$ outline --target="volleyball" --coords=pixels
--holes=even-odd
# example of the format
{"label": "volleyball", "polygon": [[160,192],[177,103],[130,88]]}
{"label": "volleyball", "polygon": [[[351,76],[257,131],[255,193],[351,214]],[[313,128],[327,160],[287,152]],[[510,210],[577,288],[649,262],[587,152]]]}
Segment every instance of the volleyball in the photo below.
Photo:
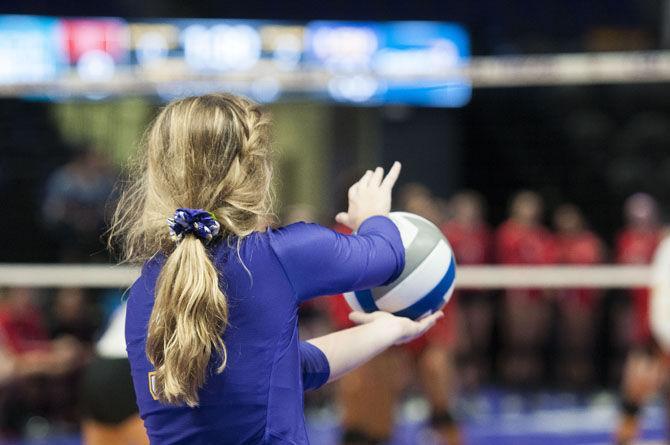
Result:
{"label": "volleyball", "polygon": [[456,265],[452,249],[448,241],[437,226],[423,217],[408,212],[393,212],[388,216],[398,227],[405,250],[405,266],[399,277],[391,283],[376,288],[345,293],[345,299],[351,308],[356,311],[373,312],[378,310],[413,319],[417,319],[441,309],[450,299],[454,289],[456,274]]}

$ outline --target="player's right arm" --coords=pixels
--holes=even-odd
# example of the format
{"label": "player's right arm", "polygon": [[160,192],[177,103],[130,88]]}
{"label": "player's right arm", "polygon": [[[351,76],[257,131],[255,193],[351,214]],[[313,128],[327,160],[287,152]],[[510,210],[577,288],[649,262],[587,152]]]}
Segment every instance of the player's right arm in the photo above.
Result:
{"label": "player's right arm", "polygon": [[398,229],[387,216],[390,210],[392,189],[400,170],[400,165],[396,163],[384,179],[382,168],[366,172],[360,180],[349,189],[349,211],[338,214],[337,220],[358,232],[354,235],[344,235],[315,224],[299,223],[268,232],[270,243],[299,301],[313,297],[375,287],[391,281],[399,275],[404,267],[404,250]]}

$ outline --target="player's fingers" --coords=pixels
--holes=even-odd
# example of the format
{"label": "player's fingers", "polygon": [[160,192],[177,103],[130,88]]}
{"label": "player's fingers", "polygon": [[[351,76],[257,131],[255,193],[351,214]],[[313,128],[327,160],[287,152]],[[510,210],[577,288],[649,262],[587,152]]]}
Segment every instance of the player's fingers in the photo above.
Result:
{"label": "player's fingers", "polygon": [[425,317],[417,322],[421,325],[422,331],[426,331],[427,330],[435,324],[438,320],[444,316],[443,312],[442,311],[438,311],[426,317]]}
{"label": "player's fingers", "polygon": [[349,217],[348,213],[344,212],[339,212],[335,217],[336,222],[337,222],[346,226],[348,226],[349,221]]}
{"label": "player's fingers", "polygon": [[418,320],[420,322],[433,318],[437,320],[438,319],[442,318],[444,315],[443,311],[441,310],[439,310],[429,315],[427,315]]}
{"label": "player's fingers", "polygon": [[371,170],[367,170],[364,175],[363,175],[359,181],[359,183],[362,187],[366,187],[369,183],[371,176],[372,178],[373,173]]}
{"label": "player's fingers", "polygon": [[370,177],[369,185],[379,187],[383,178],[384,171],[382,167],[377,167],[374,172],[371,178]]}
{"label": "player's fingers", "polygon": [[356,182],[349,188],[348,193],[348,198],[351,199],[356,196],[359,186],[359,182]]}
{"label": "player's fingers", "polygon": [[396,182],[399,176],[401,170],[401,166],[400,162],[396,161],[393,165],[384,179],[381,184],[381,186],[390,189],[392,189]]}
{"label": "player's fingers", "polygon": [[349,314],[349,319],[353,322],[357,324],[363,324],[368,323],[374,320],[376,317],[372,314],[359,311],[354,311]]}

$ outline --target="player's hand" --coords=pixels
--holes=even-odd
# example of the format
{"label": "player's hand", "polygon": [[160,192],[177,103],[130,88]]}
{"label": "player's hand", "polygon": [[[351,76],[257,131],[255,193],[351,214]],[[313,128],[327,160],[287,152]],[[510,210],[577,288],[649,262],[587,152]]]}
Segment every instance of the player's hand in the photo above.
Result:
{"label": "player's hand", "polygon": [[421,336],[433,326],[438,320],[444,316],[443,311],[438,311],[419,320],[415,321],[405,317],[398,317],[386,312],[380,311],[369,313],[354,311],[349,314],[350,320],[357,324],[378,323],[386,333],[394,337],[393,344],[398,345],[409,342]]}
{"label": "player's hand", "polygon": [[336,215],[336,221],[348,227],[354,231],[358,230],[363,221],[372,216],[381,215],[387,216],[390,211],[392,190],[401,170],[401,163],[395,162],[385,177],[383,167],[378,167],[373,171],[368,169],[361,179],[350,187],[348,193],[348,199],[349,203],[347,212],[342,212]]}

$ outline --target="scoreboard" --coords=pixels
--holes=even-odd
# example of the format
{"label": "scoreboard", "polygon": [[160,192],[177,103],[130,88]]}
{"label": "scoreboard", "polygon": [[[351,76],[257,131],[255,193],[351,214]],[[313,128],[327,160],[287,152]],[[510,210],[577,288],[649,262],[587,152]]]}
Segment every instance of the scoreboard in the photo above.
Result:
{"label": "scoreboard", "polygon": [[179,96],[218,90],[227,90],[246,94],[261,102],[301,99],[332,101],[372,105],[395,103],[443,107],[459,107],[468,103],[471,93],[470,81],[460,73],[470,60],[469,37],[464,28],[456,24],[421,21],[389,22],[353,22],[317,21],[302,23],[275,21],[196,19],[159,19],[130,21],[119,18],[65,18],[0,15],[0,90],[18,92],[22,95],[57,100],[79,97],[99,98],[117,94],[137,94],[154,95],[166,100]]}

